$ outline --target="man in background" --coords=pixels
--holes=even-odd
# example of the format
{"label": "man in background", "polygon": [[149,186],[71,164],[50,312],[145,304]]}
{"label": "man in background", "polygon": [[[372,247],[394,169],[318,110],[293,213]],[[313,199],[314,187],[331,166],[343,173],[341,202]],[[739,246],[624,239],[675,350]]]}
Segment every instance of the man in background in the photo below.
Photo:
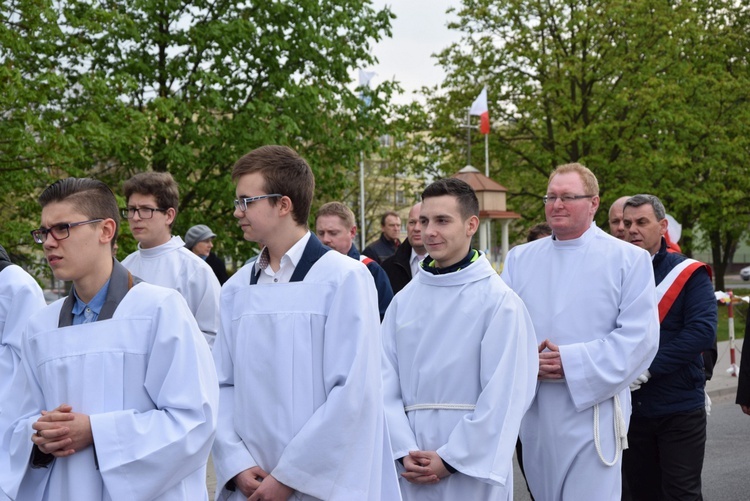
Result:
{"label": "man in background", "polygon": [[379,239],[371,243],[361,253],[380,264],[387,258],[393,255],[400,244],[401,220],[397,213],[393,211],[389,211],[381,216],[381,234]]}
{"label": "man in background", "polygon": [[394,295],[405,287],[418,272],[420,263],[424,260],[427,252],[424,245],[422,236],[421,225],[419,218],[422,201],[411,207],[408,215],[407,228],[407,240],[397,247],[395,254],[383,261],[382,266],[388,276]]}
{"label": "man in background", "polygon": [[393,292],[387,276],[379,264],[369,257],[360,255],[354,243],[357,230],[353,213],[345,204],[338,202],[331,202],[323,205],[316,214],[316,234],[323,244],[366,265],[372,276],[378,293],[379,310],[381,322],[393,297]]}

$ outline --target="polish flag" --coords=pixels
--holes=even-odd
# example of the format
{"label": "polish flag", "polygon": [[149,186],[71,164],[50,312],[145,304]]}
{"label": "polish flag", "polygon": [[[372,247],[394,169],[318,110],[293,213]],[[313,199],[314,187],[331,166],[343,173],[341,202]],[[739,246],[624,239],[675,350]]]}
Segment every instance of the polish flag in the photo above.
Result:
{"label": "polish flag", "polygon": [[483,134],[489,134],[490,128],[489,114],[487,100],[487,90],[485,86],[480,94],[472,104],[469,115],[480,116],[480,124],[479,131]]}

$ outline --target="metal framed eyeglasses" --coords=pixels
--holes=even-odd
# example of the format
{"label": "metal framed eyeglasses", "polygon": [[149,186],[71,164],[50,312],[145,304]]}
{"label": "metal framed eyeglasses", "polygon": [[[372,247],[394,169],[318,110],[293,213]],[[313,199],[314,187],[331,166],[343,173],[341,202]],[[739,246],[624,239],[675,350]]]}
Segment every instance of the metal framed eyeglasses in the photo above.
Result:
{"label": "metal framed eyeglasses", "polygon": [[566,195],[558,196],[550,195],[546,195],[542,197],[543,204],[554,204],[558,199],[564,204],[572,202],[580,199],[593,198],[595,195]]}
{"label": "metal framed eyeglasses", "polygon": [[278,194],[269,194],[252,197],[245,197],[234,200],[234,207],[242,212],[246,211],[249,204],[253,202],[269,198],[280,197],[284,195]]}
{"label": "metal framed eyeglasses", "polygon": [[38,229],[31,231],[31,234],[34,240],[38,244],[42,244],[46,241],[47,237],[50,233],[56,241],[67,239],[70,235],[70,228],[94,223],[104,221],[103,217],[95,219],[73,223],[64,223],[56,225],[50,228],[46,228],[42,227]]}
{"label": "metal framed eyeglasses", "polygon": [[153,217],[154,211],[165,212],[167,211],[167,209],[159,208],[151,208],[143,207],[139,208],[129,207],[130,208],[121,209],[121,214],[123,218],[130,219],[134,218],[137,213],[140,219],[149,219]]}

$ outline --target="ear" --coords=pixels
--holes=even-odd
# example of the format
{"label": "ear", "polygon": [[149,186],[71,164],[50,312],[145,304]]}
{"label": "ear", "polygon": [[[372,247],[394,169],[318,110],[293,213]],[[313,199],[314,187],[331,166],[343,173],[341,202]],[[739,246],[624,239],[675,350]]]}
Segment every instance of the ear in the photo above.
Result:
{"label": "ear", "polygon": [[600,203],[600,197],[597,195],[592,198],[592,215],[594,215],[597,211],[599,207]]}
{"label": "ear", "polygon": [[660,221],[659,222],[660,229],[659,231],[661,236],[663,236],[666,234],[668,226],[668,220],[665,218]]}
{"label": "ear", "polygon": [[101,231],[99,239],[100,243],[110,245],[111,241],[115,237],[116,225],[115,221],[110,218],[104,220],[101,224]]}
{"label": "ear", "polygon": [[467,236],[473,236],[478,229],[479,225],[479,219],[476,215],[472,215],[466,222],[467,228]]}
{"label": "ear", "polygon": [[353,240],[356,236],[357,231],[357,227],[355,224],[350,230],[350,235]]}
{"label": "ear", "polygon": [[293,212],[293,203],[288,196],[282,196],[279,200],[276,207],[279,212],[279,216],[284,216]]}
{"label": "ear", "polygon": [[165,213],[166,217],[166,223],[169,227],[174,222],[176,215],[176,210],[171,207],[167,209]]}

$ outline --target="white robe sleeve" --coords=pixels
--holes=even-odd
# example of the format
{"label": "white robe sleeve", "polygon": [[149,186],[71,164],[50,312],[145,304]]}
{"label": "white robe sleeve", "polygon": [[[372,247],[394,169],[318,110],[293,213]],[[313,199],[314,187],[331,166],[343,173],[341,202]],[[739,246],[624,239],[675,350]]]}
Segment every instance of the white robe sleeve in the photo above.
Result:
{"label": "white robe sleeve", "polygon": [[393,457],[394,461],[406,456],[411,451],[419,449],[417,441],[405,412],[398,367],[398,359],[395,338],[397,334],[396,322],[398,303],[393,301],[387,312],[381,327],[383,349],[382,354],[382,365],[384,404],[390,437]]}
{"label": "white robe sleeve", "polygon": [[482,389],[473,412],[467,413],[452,431],[446,444],[437,450],[438,456],[462,473],[494,485],[505,485],[512,473],[512,460],[522,418],[532,401],[536,390],[536,381],[538,370],[538,353],[535,334],[531,319],[522,301],[511,291],[507,290],[489,324],[481,345],[480,376]]}
{"label": "white robe sleeve", "polygon": [[156,408],[142,413],[127,409],[90,416],[91,425],[100,472],[108,491],[114,500],[153,499],[196,470],[205,465],[214,439],[218,410],[218,386],[215,370],[208,347],[201,339],[195,322],[182,297],[177,294],[167,295],[153,320],[156,333],[149,357],[144,386]]}
{"label": "white robe sleeve", "polygon": [[193,313],[200,329],[209,345],[213,347],[220,322],[219,308],[221,285],[210,267],[207,265],[199,267],[195,267],[192,275],[189,279],[184,295],[190,309]]}
{"label": "white robe sleeve", "polygon": [[[10,439],[12,435],[4,436],[17,416],[18,409],[13,403],[18,401],[26,392],[26,379],[20,357],[23,331],[29,318],[46,306],[41,289],[31,276],[18,267],[10,266],[5,269],[0,276],[0,441],[0,477],[13,473],[13,466],[3,462],[9,459]],[[17,484],[13,486],[12,476],[4,479],[0,478],[0,489],[6,489],[6,484],[10,491],[17,492]],[[0,493],[0,500],[4,495]]]}
{"label": "white robe sleeve", "polygon": [[609,399],[619,393],[648,368],[658,349],[659,335],[658,311],[652,265],[648,253],[642,251],[633,263],[624,279],[620,292],[621,296],[620,307],[615,329],[599,338],[585,342],[559,346],[566,381],[573,401],[577,410],[582,410]]}

